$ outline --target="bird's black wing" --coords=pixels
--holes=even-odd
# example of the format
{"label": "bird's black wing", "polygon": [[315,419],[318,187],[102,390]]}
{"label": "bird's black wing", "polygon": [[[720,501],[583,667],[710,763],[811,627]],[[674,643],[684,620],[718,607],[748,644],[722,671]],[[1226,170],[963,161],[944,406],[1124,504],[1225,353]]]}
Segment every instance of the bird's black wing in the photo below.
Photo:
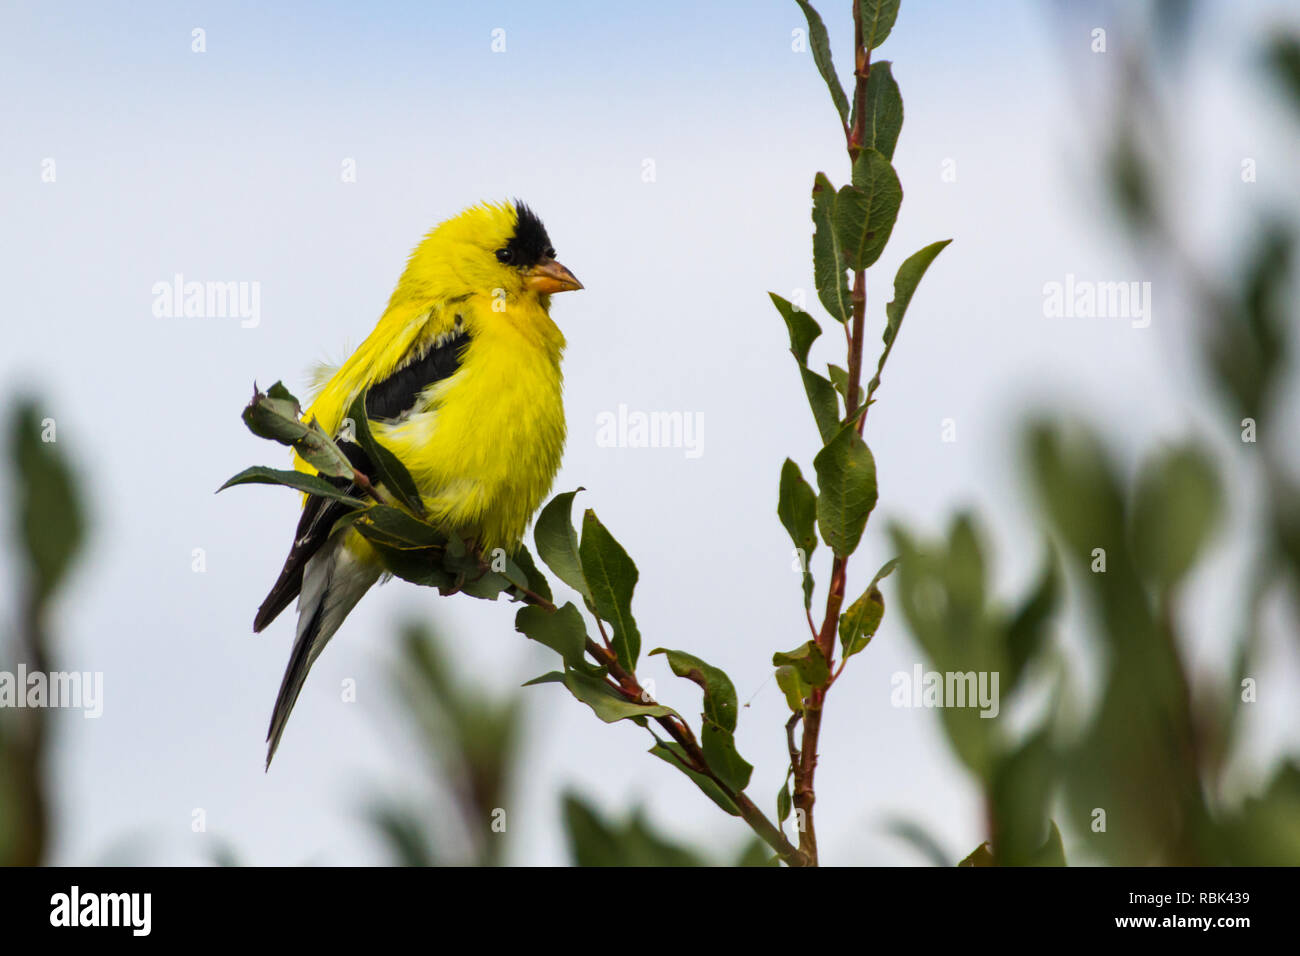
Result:
{"label": "bird's black wing", "polygon": [[425,352],[392,373],[385,379],[371,386],[366,399],[367,416],[372,420],[398,419],[412,411],[417,405],[418,397],[427,387],[454,374],[460,366],[463,350],[469,343],[470,337],[463,327],[461,318],[457,315],[453,329],[431,345]]}
{"label": "bird's black wing", "polygon": [[[463,351],[470,338],[458,315],[453,330],[436,341],[422,354],[370,388],[366,400],[367,417],[376,420],[401,418],[416,406],[419,395],[425,388],[454,374],[460,366]],[[294,541],[278,579],[259,608],[254,620],[254,632],[260,632],[297,598],[301,590],[306,564],[320,549],[328,538],[336,521],[349,510],[342,502],[310,494],[307,499],[295,534]],[[350,442],[338,442],[355,468],[370,478],[376,477],[373,464],[360,446]],[[326,478],[352,497],[360,497],[363,491],[345,478]]]}

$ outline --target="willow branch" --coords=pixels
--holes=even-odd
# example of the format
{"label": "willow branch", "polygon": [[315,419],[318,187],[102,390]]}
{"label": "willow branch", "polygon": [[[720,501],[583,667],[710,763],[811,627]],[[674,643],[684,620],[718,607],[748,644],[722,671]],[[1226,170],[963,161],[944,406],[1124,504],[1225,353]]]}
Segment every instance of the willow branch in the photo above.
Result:
{"label": "willow branch", "polygon": [[[689,725],[672,714],[654,718],[682,749],[689,762],[688,769],[705,776],[713,782],[733,804],[746,824],[790,866],[804,866],[809,864],[809,859],[785,837],[784,833],[763,814],[747,795],[734,789],[721,779],[711,768]],[[614,653],[588,637],[586,641],[586,650],[599,664],[604,665],[624,696],[639,703],[653,703],[653,699],[641,686],[635,675],[621,666]]]}
{"label": "willow branch", "polygon": [[[796,754],[793,744],[794,719],[787,725],[795,783],[793,799],[800,831],[800,849],[814,866],[818,860],[813,811],[816,798],[815,781],[818,743],[825,697],[833,680],[829,675],[825,685],[813,688],[804,703],[802,740]],[[870,69],[870,52],[864,45],[859,3],[853,1],[855,59],[854,120],[845,140],[850,162],[855,162],[863,149],[867,108],[867,87]],[[846,409],[856,409],[861,388],[866,298],[866,270],[855,270],[852,291],[852,324],[848,336],[849,361],[846,394]],[[836,557],[833,562],[824,618],[816,642],[827,663],[829,673],[834,662],[835,639],[838,622],[845,595],[848,561],[847,557]],[[865,407],[857,422],[857,431],[861,433],[865,420]]]}

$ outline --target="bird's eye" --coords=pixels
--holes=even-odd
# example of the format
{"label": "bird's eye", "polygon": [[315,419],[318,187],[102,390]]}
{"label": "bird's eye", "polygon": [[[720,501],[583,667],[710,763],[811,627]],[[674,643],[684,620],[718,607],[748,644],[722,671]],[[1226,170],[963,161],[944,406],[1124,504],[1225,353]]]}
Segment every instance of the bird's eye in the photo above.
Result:
{"label": "bird's eye", "polygon": [[556,255],[556,250],[552,247],[548,247],[545,251],[545,256],[548,258],[554,259]]}
{"label": "bird's eye", "polygon": [[513,251],[507,247],[496,250],[495,254],[497,259],[504,264],[509,264],[514,260]]}

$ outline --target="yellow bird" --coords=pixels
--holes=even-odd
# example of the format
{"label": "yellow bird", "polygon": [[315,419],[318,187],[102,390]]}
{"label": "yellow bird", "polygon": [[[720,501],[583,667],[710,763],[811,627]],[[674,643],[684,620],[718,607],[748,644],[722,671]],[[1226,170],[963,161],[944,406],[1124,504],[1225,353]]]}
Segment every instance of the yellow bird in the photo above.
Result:
{"label": "yellow bird", "polygon": [[[512,552],[550,488],[560,464],[566,432],[560,363],[566,339],[549,315],[550,295],[583,286],[560,262],[541,221],[523,202],[475,205],[432,230],[416,248],[374,331],[320,388],[304,417],[338,438],[359,471],[370,467],[358,445],[346,443],[345,413],[360,393],[367,388],[366,413],[373,437],[401,460],[417,485],[430,520],[476,544],[483,554],[499,547]],[[308,496],[284,569],[256,615],[253,629],[260,632],[297,596],[299,615],[295,643],[276,701],[268,734],[268,768],[310,667],[353,607],[385,572],[377,554],[354,529],[332,530],[345,507],[319,496]],[[314,473],[312,466],[296,458],[296,468]]]}

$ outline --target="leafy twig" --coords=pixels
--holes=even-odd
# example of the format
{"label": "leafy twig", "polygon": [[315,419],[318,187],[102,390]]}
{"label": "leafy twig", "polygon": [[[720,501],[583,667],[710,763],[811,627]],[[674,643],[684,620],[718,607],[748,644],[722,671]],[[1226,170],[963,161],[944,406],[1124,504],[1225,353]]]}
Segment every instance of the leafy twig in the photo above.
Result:
{"label": "leafy twig", "polygon": [[[793,804],[799,812],[800,848],[812,863],[817,863],[817,846],[813,812],[816,798],[815,781],[818,743],[825,697],[833,680],[833,675],[821,687],[813,687],[804,705],[802,739],[796,754],[791,743],[794,780]],[[866,269],[855,270],[851,295],[852,327],[848,334],[848,380],[845,392],[845,408],[857,409],[862,376],[866,297]],[[855,116],[852,128],[847,131],[846,144],[850,160],[855,163],[863,149],[867,108],[867,88],[870,72],[870,50],[864,45],[861,6],[855,1],[853,5],[855,46]],[[828,665],[833,664],[837,626],[844,599],[849,558],[836,556],[834,560],[823,621],[815,640]],[[865,419],[865,407],[855,426],[860,435]],[[792,741],[794,719],[787,726]]]}
{"label": "leafy twig", "polygon": [[[779,828],[768,819],[744,793],[729,786],[711,767],[689,725],[673,715],[654,718],[682,749],[691,761],[690,770],[708,777],[735,806],[741,817],[761,839],[769,845],[783,861],[792,866],[808,865],[809,860],[806,854],[791,844]],[[627,671],[620,665],[614,652],[587,638],[586,650],[597,663],[607,668],[623,695],[640,703],[653,703],[653,699],[641,686],[635,674]]]}

